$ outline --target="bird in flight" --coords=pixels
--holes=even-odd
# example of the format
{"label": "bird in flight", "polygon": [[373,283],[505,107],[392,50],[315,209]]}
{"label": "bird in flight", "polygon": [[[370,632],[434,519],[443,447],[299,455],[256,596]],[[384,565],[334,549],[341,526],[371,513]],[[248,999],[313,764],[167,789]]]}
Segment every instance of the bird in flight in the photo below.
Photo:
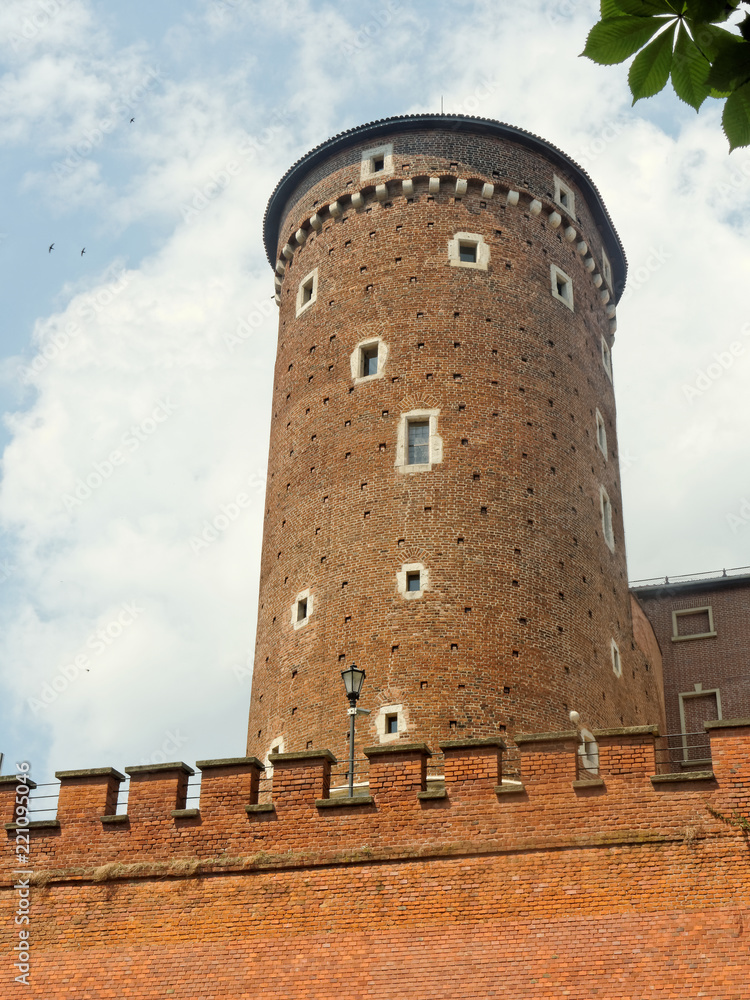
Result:
{"label": "bird in flight", "polygon": [[48,249],[48,253],[52,252],[52,251],[54,248],[54,243],[50,245]]}
{"label": "bird in flight", "polygon": [[130,120],[130,123],[134,123],[135,119],[133,116]]}
{"label": "bird in flight", "polygon": [[86,250],[85,246],[81,251],[81,254],[79,255],[83,256],[85,254]]}

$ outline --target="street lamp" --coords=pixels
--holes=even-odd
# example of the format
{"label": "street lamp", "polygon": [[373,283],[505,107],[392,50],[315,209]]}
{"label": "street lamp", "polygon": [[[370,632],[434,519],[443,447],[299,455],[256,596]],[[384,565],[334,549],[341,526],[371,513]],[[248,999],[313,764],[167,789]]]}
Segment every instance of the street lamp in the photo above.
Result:
{"label": "street lamp", "polygon": [[358,668],[355,663],[342,672],[341,675],[344,682],[349,705],[348,714],[350,718],[350,732],[349,736],[350,744],[349,779],[349,798],[353,797],[354,771],[354,745],[355,719],[358,712],[356,705],[365,677],[365,671]]}

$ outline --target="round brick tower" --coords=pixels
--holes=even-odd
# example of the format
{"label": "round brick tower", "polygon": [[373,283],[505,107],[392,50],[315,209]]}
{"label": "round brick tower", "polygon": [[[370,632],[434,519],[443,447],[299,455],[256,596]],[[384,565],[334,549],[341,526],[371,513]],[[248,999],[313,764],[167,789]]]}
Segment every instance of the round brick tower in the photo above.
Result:
{"label": "round brick tower", "polygon": [[658,681],[633,637],[623,535],[611,360],[615,307],[626,277],[624,253],[600,196],[584,171],[548,142],[509,125],[454,115],[418,115],[378,121],[333,137],[299,160],[280,181],[267,207],[264,239],[275,277],[280,315],[248,753],[264,758],[272,748],[287,752],[324,747],[346,756],[348,724],[341,670],[354,662],[368,673],[359,704],[372,712],[357,721],[357,748],[398,739],[427,741],[566,729],[572,708],[587,726],[610,727],[658,722],[662,714]]}

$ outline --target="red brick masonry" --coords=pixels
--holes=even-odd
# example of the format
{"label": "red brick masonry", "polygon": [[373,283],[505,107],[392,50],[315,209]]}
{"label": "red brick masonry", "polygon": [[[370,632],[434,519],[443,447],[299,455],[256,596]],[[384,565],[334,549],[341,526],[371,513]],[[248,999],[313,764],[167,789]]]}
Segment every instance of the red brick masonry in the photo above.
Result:
{"label": "red brick masonry", "polygon": [[30,988],[13,983],[17,901],[13,778],[0,780],[0,810],[8,834],[3,848],[1,997],[62,998],[321,998],[423,998],[429,1000],[507,998],[745,998],[750,975],[747,932],[750,927],[750,720],[723,721],[710,728],[713,771],[659,775],[652,727],[598,732],[600,776],[578,778],[575,732],[519,737],[523,785],[501,784],[502,748],[495,739],[445,743],[445,794],[425,787],[427,747],[420,743],[370,748],[370,795],[356,805],[327,797],[332,754],[325,750],[274,758],[273,804],[257,806],[259,765],[253,758],[199,763],[203,772],[200,811],[184,810],[186,765],[132,768],[127,818],[110,818],[121,774],[111,769],[62,773],[58,820],[31,828]]}

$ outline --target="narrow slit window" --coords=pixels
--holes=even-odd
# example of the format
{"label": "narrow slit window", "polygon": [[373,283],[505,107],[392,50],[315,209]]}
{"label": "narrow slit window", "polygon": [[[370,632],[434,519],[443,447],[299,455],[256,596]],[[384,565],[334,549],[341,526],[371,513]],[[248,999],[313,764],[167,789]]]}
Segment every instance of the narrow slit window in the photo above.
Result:
{"label": "narrow slit window", "polygon": [[317,268],[303,278],[298,286],[296,304],[296,315],[298,316],[316,301],[317,295],[318,269]]}
{"label": "narrow slit window", "polygon": [[418,421],[409,421],[408,426],[408,465],[423,465],[429,463],[429,420],[420,420]]}
{"label": "narrow slit window", "polygon": [[614,551],[614,540],[612,506],[606,490],[602,487],[600,493],[601,505],[602,528],[605,541],[609,548]]}
{"label": "narrow slit window", "polygon": [[384,170],[385,164],[385,157],[381,154],[372,157],[372,172],[376,173]]}
{"label": "narrow slit window", "polygon": [[551,290],[553,297],[564,303],[572,311],[574,310],[573,289],[572,281],[569,276],[554,264],[550,264],[551,286]]}
{"label": "narrow slit window", "polygon": [[406,575],[407,592],[419,592],[421,589],[421,571],[409,571]]}
{"label": "narrow slit window", "polygon": [[398,733],[398,714],[390,714],[386,716],[385,725],[385,732],[388,734]]}
{"label": "narrow slit window", "polygon": [[611,350],[604,336],[602,336],[601,341],[602,362],[608,377],[612,382],[613,378],[611,355]]}
{"label": "narrow slit window", "polygon": [[362,349],[362,365],[361,376],[365,377],[374,375],[378,373],[378,345],[374,345]]}
{"label": "narrow slit window", "polygon": [[596,421],[597,443],[606,460],[607,454],[607,442],[606,427],[601,413],[597,410],[596,413]]}
{"label": "narrow slit window", "polygon": [[307,598],[302,598],[297,603],[297,621],[300,622],[307,618]]}
{"label": "narrow slit window", "polygon": [[620,652],[616,642],[612,639],[611,646],[612,667],[616,677],[621,677],[622,673],[622,668]]}

